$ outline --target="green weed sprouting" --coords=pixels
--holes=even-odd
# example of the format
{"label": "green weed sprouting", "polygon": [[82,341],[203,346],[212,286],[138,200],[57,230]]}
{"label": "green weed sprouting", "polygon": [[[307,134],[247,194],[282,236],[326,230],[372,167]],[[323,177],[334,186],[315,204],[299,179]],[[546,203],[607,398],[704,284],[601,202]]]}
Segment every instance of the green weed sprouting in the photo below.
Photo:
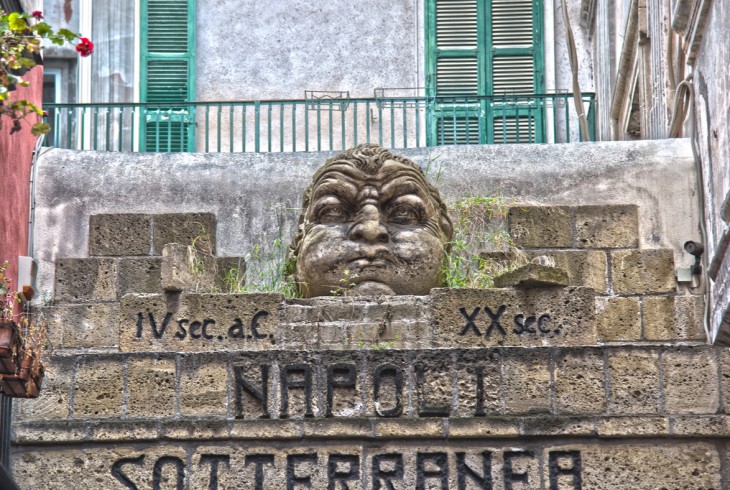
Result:
{"label": "green weed sprouting", "polygon": [[510,202],[500,195],[483,197],[471,197],[458,200],[450,206],[452,219],[454,226],[454,234],[451,244],[451,250],[446,256],[443,268],[443,278],[446,287],[461,288],[486,288],[493,287],[494,278],[503,273],[512,270],[526,261],[525,255],[516,247],[507,229],[506,220]]}

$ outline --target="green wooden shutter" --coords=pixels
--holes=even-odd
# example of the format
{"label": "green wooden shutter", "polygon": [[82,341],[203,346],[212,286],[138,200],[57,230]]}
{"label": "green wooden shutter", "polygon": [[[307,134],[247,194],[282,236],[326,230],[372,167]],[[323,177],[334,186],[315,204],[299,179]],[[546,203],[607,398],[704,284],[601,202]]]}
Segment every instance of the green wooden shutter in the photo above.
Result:
{"label": "green wooden shutter", "polygon": [[428,0],[426,4],[427,54],[426,60],[427,82],[426,88],[429,99],[437,98],[429,106],[427,113],[429,130],[428,137],[429,144],[476,144],[484,141],[484,125],[480,123],[480,104],[476,96],[485,95],[485,29],[483,0]]}
{"label": "green wooden shutter", "polygon": [[194,151],[195,135],[195,115],[192,107],[174,104],[181,102],[190,102],[194,100],[195,58],[195,0],[141,0],[141,31],[142,35],[141,70],[141,101],[159,104],[159,108],[143,110],[142,134],[140,141],[143,151]]}
{"label": "green wooden shutter", "polygon": [[487,64],[490,71],[488,93],[496,96],[488,111],[489,143],[520,143],[544,142],[544,100],[537,98],[527,98],[523,95],[544,93],[543,70],[542,0],[487,0],[489,10],[487,31],[491,42]]}
{"label": "green wooden shutter", "polygon": [[[479,143],[544,141],[542,100],[533,98],[515,99],[514,94],[534,94],[543,92],[542,0],[426,0],[426,93],[431,101],[428,112],[428,141],[429,145]],[[493,103],[475,98],[483,95],[499,95],[498,99]]]}

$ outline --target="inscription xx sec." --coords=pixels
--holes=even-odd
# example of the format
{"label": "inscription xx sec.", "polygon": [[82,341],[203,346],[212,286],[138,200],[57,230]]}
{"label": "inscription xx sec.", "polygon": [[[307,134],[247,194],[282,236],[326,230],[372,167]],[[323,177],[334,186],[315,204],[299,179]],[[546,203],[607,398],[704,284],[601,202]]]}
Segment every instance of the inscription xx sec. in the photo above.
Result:
{"label": "inscription xx sec.", "polygon": [[506,317],[507,306],[503,304],[494,310],[488,306],[472,308],[470,314],[466,307],[460,307],[459,312],[465,323],[459,334],[461,336],[473,336],[491,338],[500,336],[504,337],[509,334],[524,335],[560,335],[560,328],[551,328],[552,317],[547,313],[536,315],[527,315],[523,313],[519,313],[513,317]]}

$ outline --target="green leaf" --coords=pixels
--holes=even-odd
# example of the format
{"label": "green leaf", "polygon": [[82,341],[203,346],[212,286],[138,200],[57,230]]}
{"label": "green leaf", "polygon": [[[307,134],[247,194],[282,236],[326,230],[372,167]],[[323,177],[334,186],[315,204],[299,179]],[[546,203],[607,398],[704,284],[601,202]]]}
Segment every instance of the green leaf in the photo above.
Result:
{"label": "green leaf", "polygon": [[51,38],[51,42],[54,44],[61,46],[63,45],[65,41],[61,38]]}
{"label": "green leaf", "polygon": [[35,66],[36,66],[36,64],[34,60],[27,58],[21,58],[20,62],[23,68],[29,69]]}
{"label": "green leaf", "polygon": [[21,32],[27,29],[29,27],[25,21],[17,12],[13,12],[8,16],[8,20],[9,28],[13,31],[17,32]]}
{"label": "green leaf", "polygon": [[70,42],[78,37],[77,34],[73,33],[73,32],[67,29],[62,28],[61,30],[60,28],[57,34],[61,36]]}
{"label": "green leaf", "polygon": [[31,132],[33,135],[38,136],[42,134],[46,134],[50,131],[50,127],[49,124],[45,123],[37,123],[32,126]]}
{"label": "green leaf", "polygon": [[34,26],[37,34],[43,37],[45,37],[51,33],[53,32],[51,26],[48,24],[44,22],[40,22]]}
{"label": "green leaf", "polygon": [[27,87],[31,84],[27,81],[23,81],[18,84],[23,87]]}

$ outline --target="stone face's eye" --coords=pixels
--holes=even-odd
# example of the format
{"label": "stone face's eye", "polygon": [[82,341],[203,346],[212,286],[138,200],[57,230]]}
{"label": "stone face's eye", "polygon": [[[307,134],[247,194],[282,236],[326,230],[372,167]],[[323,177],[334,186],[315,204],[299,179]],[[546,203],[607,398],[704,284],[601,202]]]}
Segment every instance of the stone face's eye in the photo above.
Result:
{"label": "stone face's eye", "polygon": [[335,223],[341,223],[347,221],[349,217],[349,213],[345,206],[338,204],[332,204],[322,207],[317,214],[317,222],[322,224]]}
{"label": "stone face's eye", "polygon": [[420,222],[422,214],[419,208],[410,204],[402,203],[394,206],[389,210],[388,217],[390,222],[392,223],[404,225],[415,224]]}

